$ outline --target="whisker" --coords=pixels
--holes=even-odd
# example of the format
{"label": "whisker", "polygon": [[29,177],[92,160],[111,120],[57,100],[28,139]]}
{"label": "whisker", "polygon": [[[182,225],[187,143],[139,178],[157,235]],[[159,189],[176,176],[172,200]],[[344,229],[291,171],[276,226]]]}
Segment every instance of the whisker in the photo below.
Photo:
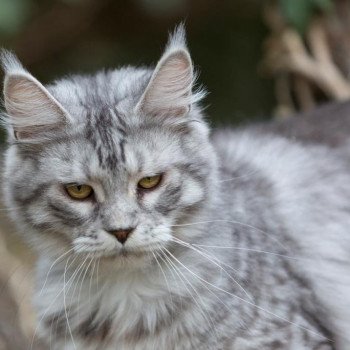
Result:
{"label": "whisker", "polygon": [[166,248],[163,249],[184,268],[190,273],[198,279],[219,291],[238,299],[239,300],[258,309],[289,324],[318,336],[328,341],[332,341],[333,340],[329,339],[322,335],[305,327],[295,323],[266,309],[259,306],[254,303],[244,299],[236,295],[217,286],[207,281],[194,272],[192,271],[187,267],[180,261]]}
{"label": "whisker", "polygon": [[0,212],[4,212],[14,210],[21,209],[25,207],[13,207],[11,208],[0,208]]}
{"label": "whisker", "polygon": [[[54,300],[49,306],[46,310],[45,315],[46,313],[57,298],[63,291],[65,288],[66,284],[64,283],[63,282],[63,287],[61,291],[62,292],[59,292]],[[74,257],[71,263],[67,265],[67,270],[73,265],[78,256],[74,256]],[[69,282],[73,283],[75,278],[75,273],[73,273],[73,274],[69,280],[68,279],[67,284],[71,283]],[[55,329],[55,333],[57,330],[59,318],[59,315],[57,315],[56,320]],[[55,319],[56,318],[54,318],[51,323],[50,336],[52,333],[53,323]],[[63,279],[64,281],[64,273],[61,278],[60,277],[59,282]],[[66,290],[67,293],[69,291],[71,286],[68,286],[68,288]],[[66,332],[65,334],[65,343],[66,341]],[[70,308],[68,311],[68,315],[70,312]]]}
{"label": "whisker", "polygon": [[243,292],[249,299],[253,301],[254,300],[253,298],[244,288],[239,282],[235,280],[235,278],[228,273],[222,266],[210,258],[209,256],[197,249],[193,246],[192,245],[181,240],[177,238],[175,239],[174,237],[173,241],[183,246],[185,246],[191,249],[207,259],[207,260],[211,262],[226,274],[230,280],[234,282]]}
{"label": "whisker", "polygon": [[219,183],[229,182],[231,181],[243,178],[249,177],[253,175],[254,175],[260,171],[258,170],[254,170],[256,171],[250,172],[250,173],[239,176],[234,177],[226,179],[224,179],[217,182]]}
{"label": "whisker", "polygon": [[[168,282],[168,280],[164,271],[162,267],[157,258],[156,254],[153,252],[151,252],[158,266],[159,267],[162,274],[166,283],[170,296],[172,292],[171,291],[170,286]],[[158,256],[158,253],[157,254]]]}
{"label": "whisker", "polygon": [[183,227],[196,225],[200,224],[215,223],[215,222],[230,223],[235,224],[250,228],[262,233],[282,247],[282,248],[287,249],[279,240],[267,232],[260,229],[254,226],[244,223],[237,221],[228,220],[222,219],[215,219],[217,220],[213,220],[203,221],[190,223],[180,224],[175,224],[170,226],[173,227]]}
{"label": "whisker", "polygon": [[67,324],[68,330],[73,344],[75,350],[76,348],[76,347],[74,339],[71,328],[69,322],[67,310],[66,299],[66,279],[67,265],[69,261],[70,257],[69,259],[68,257],[64,272],[64,282],[63,299],[64,307]]}
{"label": "whisker", "polygon": [[[79,280],[80,278],[84,273],[85,270],[85,274],[89,266],[89,263],[87,267],[87,268],[84,269],[84,266],[89,258],[90,255],[88,253],[87,255],[79,267],[78,270],[73,279],[71,279],[70,284],[66,290],[67,294],[70,291],[74,284],[74,288],[72,292],[71,293],[72,298],[74,298],[75,291],[79,284]],[[71,301],[67,314],[70,315],[71,310],[73,306],[73,304]],[[80,310],[79,308],[79,298],[77,303],[78,309],[78,314]],[[66,338],[66,333],[65,336]]]}
{"label": "whisker", "polygon": [[89,298],[88,296],[89,302],[90,305],[91,303],[91,296],[92,282],[95,270],[97,263],[96,259],[95,261],[94,259],[94,265],[93,263],[92,271],[90,275],[89,290],[89,294],[88,292]]}
{"label": "whisker", "polygon": [[40,297],[42,293],[44,288],[45,288],[48,278],[49,275],[52,269],[57,262],[69,253],[75,249],[73,248],[70,249],[61,255],[53,262],[48,271],[46,275],[46,277],[42,287],[39,293],[39,295]]}
{"label": "whisker", "polygon": [[[39,321],[37,323],[33,336],[32,335],[31,345],[30,349],[32,350],[33,348],[34,342],[38,328],[39,325],[42,321],[54,303],[57,299],[62,293],[64,289],[64,286],[57,294],[53,299],[46,309],[44,313],[41,317]],[[78,272],[83,265],[83,262],[74,272],[70,278],[67,282],[67,284],[71,282],[75,277]],[[71,266],[77,257],[76,255],[73,260],[69,266]]]}
{"label": "whisker", "polygon": [[[195,303],[199,310],[211,329],[216,332],[215,333],[215,337],[217,338],[218,336],[216,327],[215,327],[211,317],[204,312],[204,307],[201,308],[201,307],[198,302],[194,297],[192,293],[188,288],[187,285],[188,284],[198,297],[203,307],[205,304],[202,298],[198,292],[193,286],[189,280],[186,277],[180,270],[162,250],[161,252],[165,258],[174,269],[174,270],[178,275],[179,278],[182,282],[187,291]],[[167,250],[166,248],[163,249]],[[187,284],[185,283],[186,280]]]}
{"label": "whisker", "polygon": [[[229,306],[220,299],[212,290],[207,287],[209,286],[207,286],[200,281],[203,287],[212,295],[223,305],[224,305],[227,310],[230,310]],[[170,257],[169,257],[164,253],[166,252],[163,252],[164,256],[168,259],[170,259]]]}
{"label": "whisker", "polygon": [[[87,261],[89,257],[89,254],[87,254],[85,258],[79,268],[80,271],[79,272],[71,282],[69,287],[68,288],[68,292],[73,286],[74,281],[76,281],[72,292],[71,293],[72,297],[74,297],[76,291],[79,284],[80,277],[84,274],[84,271],[86,271],[86,267],[84,270],[84,266]],[[69,310],[70,313],[71,308],[73,305],[72,303]],[[78,311],[79,309],[79,299],[78,301]]]}
{"label": "whisker", "polygon": [[212,252],[202,247],[195,246],[198,248],[198,249],[206,253],[222,265],[228,268],[234,272],[235,273],[240,273],[240,271],[239,270],[234,268],[227,263],[224,262],[219,260],[219,259],[214,256],[216,255],[212,255]]}
{"label": "whisker", "polygon": [[278,253],[271,252],[257,249],[243,247],[235,246],[221,246],[209,245],[193,244],[193,246],[199,247],[203,247],[217,249],[229,249],[247,251],[271,255],[283,258],[294,260],[298,260],[303,261],[303,260],[307,261],[309,259],[305,258],[302,258],[290,256]]}
{"label": "whisker", "polygon": [[165,260],[159,252],[154,253],[160,258],[166,267],[170,272],[172,276],[173,281],[176,283],[177,291],[178,291],[179,299],[181,303],[181,309],[183,309],[182,297],[181,297],[179,293],[180,293],[180,287],[178,282],[178,278],[176,278],[175,274],[173,270],[174,270],[170,264]]}
{"label": "whisker", "polygon": [[174,309],[174,304],[172,296],[172,292],[170,288],[170,285],[167,278],[165,273],[162,267],[157,258],[156,254],[153,252],[151,252],[156,262],[159,267],[162,274],[166,283],[168,291],[169,291],[170,301],[171,301],[172,309]]}
{"label": "whisker", "polygon": [[99,270],[101,257],[99,257],[98,260],[97,265],[96,280],[97,289],[99,289]]}
{"label": "whisker", "polygon": [[[81,280],[78,296],[77,303],[78,311],[78,315],[80,310],[79,304],[80,306],[80,298],[82,290],[83,284],[85,280],[86,275],[92,263],[92,261],[94,261],[91,257],[90,260],[85,270]],[[90,254],[88,254],[88,257],[90,257]],[[78,282],[77,283],[78,285]]]}

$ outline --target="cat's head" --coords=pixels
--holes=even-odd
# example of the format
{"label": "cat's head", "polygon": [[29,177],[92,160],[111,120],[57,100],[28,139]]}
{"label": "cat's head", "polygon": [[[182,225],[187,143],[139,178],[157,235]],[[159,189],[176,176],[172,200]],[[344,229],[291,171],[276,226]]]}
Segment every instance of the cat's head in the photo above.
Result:
{"label": "cat's head", "polygon": [[177,224],[194,220],[197,214],[207,205],[215,185],[215,156],[210,143],[208,128],[196,103],[204,96],[202,91],[193,92],[195,76],[191,59],[185,43],[184,29],[180,26],[171,37],[163,55],[154,69],[123,68],[90,76],[72,76],[45,87],[21,66],[17,59],[9,53],[4,53],[2,59],[5,71],[4,94],[6,113],[3,119],[7,128],[9,146],[6,157],[4,177],[4,187],[7,204],[14,220],[20,225],[24,235],[36,248],[43,251],[68,250],[84,255],[112,257],[116,260],[128,257],[142,258],[169,244],[177,231]]}

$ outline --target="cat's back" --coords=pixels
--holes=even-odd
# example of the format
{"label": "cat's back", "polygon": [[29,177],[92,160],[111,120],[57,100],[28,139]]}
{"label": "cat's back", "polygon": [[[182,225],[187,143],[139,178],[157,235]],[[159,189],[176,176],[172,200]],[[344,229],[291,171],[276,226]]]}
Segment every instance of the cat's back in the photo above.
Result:
{"label": "cat's back", "polygon": [[317,108],[309,112],[301,114],[286,120],[274,121],[256,126],[255,129],[263,133],[270,132],[287,138],[292,140],[301,142],[305,144],[322,144],[334,148],[341,147],[349,142],[350,138],[350,101],[339,103],[331,103]]}
{"label": "cat's back", "polygon": [[[327,104],[306,114],[297,115],[287,120],[278,120],[242,126],[232,129],[228,128],[216,130],[211,137],[218,156],[221,168],[238,176],[247,176],[242,172],[247,172],[247,168],[254,172],[258,175],[272,181],[276,181],[283,186],[299,186],[304,185],[304,192],[306,187],[323,193],[327,196],[327,192],[342,186],[341,194],[350,193],[350,102]],[[284,178],[283,182],[278,180]]]}
{"label": "cat's back", "polygon": [[[296,115],[290,118],[283,120],[276,120],[245,125],[238,128],[237,131],[251,132],[257,135],[265,136],[269,134],[283,137],[292,141],[300,142],[304,144],[325,145],[332,148],[339,148],[348,143],[350,139],[350,101],[338,102],[324,105],[305,113]],[[222,129],[218,132],[214,134],[214,142],[222,136]]]}
{"label": "cat's back", "polygon": [[[261,184],[251,188],[267,187],[268,191],[259,190],[254,196],[250,195],[251,201],[265,203],[263,211],[253,213],[252,217],[267,215],[283,222],[283,229],[289,239],[295,242],[297,249],[291,253],[299,258],[290,264],[295,272],[310,282],[327,314],[329,326],[338,338],[340,349],[349,349],[350,335],[348,330],[350,326],[350,234],[349,230],[350,224],[350,102],[325,105],[308,114],[298,116],[286,121],[271,122],[239,128],[235,130],[216,131],[213,136],[213,142],[218,154],[224,179],[225,191],[231,191],[232,199],[236,196],[235,191],[244,196],[247,188],[253,183]],[[241,185],[236,185],[243,176],[246,182]],[[225,180],[230,178],[231,171],[232,185]]]}

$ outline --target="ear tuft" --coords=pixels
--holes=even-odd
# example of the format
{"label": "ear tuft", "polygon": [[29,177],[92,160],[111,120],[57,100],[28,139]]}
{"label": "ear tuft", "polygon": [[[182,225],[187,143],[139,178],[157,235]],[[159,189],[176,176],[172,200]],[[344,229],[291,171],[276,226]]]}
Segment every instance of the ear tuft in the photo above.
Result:
{"label": "ear tuft", "polygon": [[186,33],[185,28],[183,23],[181,23],[175,28],[174,32],[169,35],[169,37],[165,52],[167,52],[179,50],[186,50],[187,52]]}
{"label": "ear tuft", "polygon": [[29,139],[35,139],[41,134],[54,131],[58,131],[67,121],[68,114],[60,104],[39,81],[26,71],[14,55],[6,50],[1,53],[1,62],[5,72],[4,87],[4,100],[7,113],[7,125],[13,129],[15,136],[18,140]]}
{"label": "ear tuft", "polygon": [[153,116],[182,117],[188,113],[192,104],[198,101],[204,96],[204,92],[200,91],[196,93],[192,91],[195,80],[195,75],[193,69],[192,61],[186,44],[184,24],[180,24],[170,36],[164,53],[158,63],[154,71],[150,81],[146,89],[136,107],[136,113]]}
{"label": "ear tuft", "polygon": [[0,50],[0,60],[1,66],[3,70],[6,75],[12,73],[27,73],[27,72],[22,65],[15,55],[11,52],[5,49],[1,49],[3,50]]}

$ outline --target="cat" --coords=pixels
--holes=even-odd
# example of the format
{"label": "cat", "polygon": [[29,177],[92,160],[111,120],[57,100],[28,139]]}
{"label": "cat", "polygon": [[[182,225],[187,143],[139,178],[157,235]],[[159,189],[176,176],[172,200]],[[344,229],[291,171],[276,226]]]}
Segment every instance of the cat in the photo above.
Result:
{"label": "cat", "polygon": [[[326,107],[310,116],[283,123],[274,122],[211,132],[200,105],[206,91],[195,86],[196,75],[186,42],[184,26],[180,25],[174,32],[155,68],[123,68],[90,75],[73,75],[44,86],[25,69],[13,54],[3,51],[5,113],[2,119],[8,133],[8,148],[5,156],[3,186],[7,208],[23,237],[38,254],[34,302],[37,312],[36,336],[46,340],[49,349],[164,350],[253,350],[350,349],[350,183],[349,104]],[[340,126],[334,134],[331,125]]]}

